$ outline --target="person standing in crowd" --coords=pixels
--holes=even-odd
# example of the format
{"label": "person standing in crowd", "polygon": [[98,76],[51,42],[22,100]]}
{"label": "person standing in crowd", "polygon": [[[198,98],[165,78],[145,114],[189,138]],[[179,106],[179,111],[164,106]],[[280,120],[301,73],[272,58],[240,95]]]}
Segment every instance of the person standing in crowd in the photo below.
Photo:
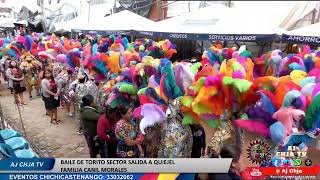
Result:
{"label": "person standing in crowd", "polygon": [[79,71],[77,75],[77,79],[71,83],[69,88],[70,92],[75,99],[75,116],[78,121],[79,119],[79,127],[78,134],[81,135],[83,134],[83,123],[81,120],[80,116],[81,102],[83,97],[88,94],[88,90],[85,84],[85,83],[87,79],[88,78],[86,74],[80,70]]}
{"label": "person standing in crowd", "polygon": [[[45,77],[45,70],[50,70],[49,66],[42,66],[42,67],[38,73],[38,78],[39,76],[38,81],[38,85],[39,83],[41,87],[41,83],[42,81]],[[40,88],[40,93],[42,97],[43,102],[45,103],[45,98],[42,91],[42,88]],[[49,112],[46,108],[46,115],[50,116],[49,115]]]}
{"label": "person standing in crowd", "polygon": [[116,152],[117,146],[117,139],[115,135],[115,128],[117,121],[119,118],[117,117],[118,112],[117,112],[116,108],[111,108],[108,104],[107,106],[104,114],[101,115],[98,121],[97,129],[97,133],[99,137],[102,142],[100,152],[102,158],[116,158],[117,156]]}
{"label": "person standing in crowd", "polygon": [[209,174],[209,178],[215,180],[221,180],[219,179],[228,180],[239,180],[243,178],[241,178],[241,174],[243,167],[242,162],[238,160],[236,160],[237,154],[233,149],[228,146],[223,146],[220,151],[219,156],[221,158],[231,158],[233,159],[228,173],[221,173],[213,174]]}
{"label": "person standing in crowd", "polygon": [[[73,113],[71,111],[71,106],[75,107],[74,104],[74,97],[71,96],[69,89],[69,87],[72,81],[74,80],[72,71],[66,67],[64,67],[57,77],[58,84],[60,84],[61,90],[61,104],[62,102],[65,106],[67,110],[67,114],[69,117],[73,117]],[[74,109],[73,112],[75,111],[75,108],[72,109]]]}
{"label": "person standing in crowd", "polygon": [[[0,63],[0,76],[2,76],[6,82],[5,69],[5,60],[3,56],[1,56]],[[0,79],[0,83],[1,85],[1,81]]]}
{"label": "person standing in crowd", "polygon": [[206,146],[205,141],[205,134],[204,130],[200,125],[196,124],[194,125],[190,125],[191,131],[192,131],[193,139],[193,143],[192,147],[191,158],[200,158],[204,151]]}
{"label": "person standing in crowd", "polygon": [[13,93],[15,98],[15,103],[18,105],[26,105],[25,101],[24,100],[23,93],[26,89],[23,80],[24,79],[23,74],[21,70],[18,66],[16,62],[17,61],[12,60],[10,61],[9,59],[9,67],[6,72],[6,76],[8,77],[9,81],[9,87],[11,91],[12,95]]}
{"label": "person standing in crowd", "polygon": [[132,109],[131,104],[130,106],[126,106],[122,107],[119,108],[119,113],[121,117],[121,118],[117,123],[115,129],[116,136],[118,140],[117,151],[117,156],[120,158],[134,158],[143,157],[144,155],[141,145],[143,142],[143,138],[142,133],[141,135],[136,127],[136,123],[132,117]]}
{"label": "person standing in crowd", "polygon": [[96,158],[99,153],[99,146],[97,146],[95,140],[94,141],[96,134],[97,136],[97,126],[98,120],[101,115],[102,112],[99,111],[94,103],[94,98],[92,95],[88,94],[82,97],[82,106],[80,110],[81,115],[80,116],[83,123],[83,133],[87,143],[89,149],[90,157],[91,158]]}
{"label": "person standing in crowd", "polygon": [[20,57],[22,62],[20,66],[24,74],[24,79],[26,84],[27,90],[29,94],[29,99],[32,100],[32,93],[33,87],[35,88],[37,96],[40,96],[40,90],[38,80],[38,72],[40,68],[40,67],[37,61],[33,58],[31,54],[30,55],[29,53],[24,56]]}
{"label": "person standing in crowd", "polygon": [[[80,109],[82,97],[83,97],[88,94],[92,95],[93,97],[97,97],[98,93],[98,88],[94,83],[92,80],[90,80],[86,72],[83,68],[79,68],[77,76],[77,79],[71,83],[69,88],[71,96],[74,96],[75,98],[75,110],[76,108],[75,115],[76,119],[80,120],[79,121],[79,129],[78,134],[80,135],[82,134],[83,124],[81,121],[80,114]],[[95,99],[94,100],[96,103]]]}
{"label": "person standing in crowd", "polygon": [[61,106],[60,105],[60,89],[58,86],[57,82],[54,79],[51,70],[45,70],[44,73],[44,78],[41,82],[41,86],[46,109],[50,116],[51,120],[50,122],[53,124],[58,124],[59,121],[57,115],[57,107]]}

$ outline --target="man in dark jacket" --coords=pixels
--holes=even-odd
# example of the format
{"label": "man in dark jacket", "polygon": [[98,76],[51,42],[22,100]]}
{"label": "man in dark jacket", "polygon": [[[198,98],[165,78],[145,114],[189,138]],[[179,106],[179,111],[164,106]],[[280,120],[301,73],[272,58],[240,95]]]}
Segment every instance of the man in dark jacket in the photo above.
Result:
{"label": "man in dark jacket", "polygon": [[83,123],[83,133],[85,137],[89,149],[90,157],[92,158],[96,158],[97,154],[99,154],[99,148],[96,144],[94,138],[97,134],[97,123],[100,116],[102,112],[97,109],[94,104],[94,97],[89,94],[85,95],[82,99],[82,108],[80,109],[81,119]]}

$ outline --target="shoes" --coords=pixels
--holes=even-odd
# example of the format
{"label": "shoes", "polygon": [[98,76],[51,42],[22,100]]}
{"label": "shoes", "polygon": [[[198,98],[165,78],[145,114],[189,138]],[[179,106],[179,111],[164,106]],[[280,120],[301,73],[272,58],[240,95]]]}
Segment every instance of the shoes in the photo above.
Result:
{"label": "shoes", "polygon": [[40,97],[42,95],[39,93],[37,93],[37,96]]}
{"label": "shoes", "polygon": [[70,113],[67,113],[69,117],[73,117],[73,113],[69,112]]}
{"label": "shoes", "polygon": [[33,97],[31,96],[29,96],[29,100],[32,100]]}
{"label": "shoes", "polygon": [[78,133],[78,135],[82,135],[83,134],[82,130],[79,130]]}

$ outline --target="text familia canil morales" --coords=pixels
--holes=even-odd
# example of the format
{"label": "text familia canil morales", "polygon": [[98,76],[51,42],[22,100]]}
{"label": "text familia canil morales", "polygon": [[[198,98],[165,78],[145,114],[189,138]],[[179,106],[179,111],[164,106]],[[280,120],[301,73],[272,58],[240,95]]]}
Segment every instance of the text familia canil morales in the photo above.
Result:
{"label": "text familia canil morales", "polygon": [[[127,172],[127,168],[123,167],[118,167],[102,166],[104,165],[171,165],[175,164],[173,160],[162,160],[156,159],[150,160],[138,159],[128,160],[124,159],[118,160],[102,160],[104,159],[96,160],[84,160],[80,159],[78,160],[74,160],[70,159],[72,160],[61,160],[61,165],[90,165],[85,167],[61,167],[61,172],[113,172],[117,173],[123,172]],[[91,167],[89,166],[91,165],[101,165],[101,167],[97,168],[98,167]]]}

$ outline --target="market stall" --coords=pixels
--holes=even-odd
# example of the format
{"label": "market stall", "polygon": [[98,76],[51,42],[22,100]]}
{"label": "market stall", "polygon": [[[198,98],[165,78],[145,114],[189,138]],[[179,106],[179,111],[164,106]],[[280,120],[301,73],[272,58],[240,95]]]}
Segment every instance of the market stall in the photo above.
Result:
{"label": "market stall", "polygon": [[199,10],[156,23],[156,26],[152,27],[149,29],[143,28],[135,29],[135,33],[142,35],[157,36],[168,38],[202,40],[209,40],[216,41],[214,40],[227,41],[272,41],[276,39],[279,34],[281,34],[282,30],[271,23],[267,23],[263,20],[267,17],[262,15],[253,16],[248,12],[244,12],[243,10],[231,8],[220,4],[216,4]]}

